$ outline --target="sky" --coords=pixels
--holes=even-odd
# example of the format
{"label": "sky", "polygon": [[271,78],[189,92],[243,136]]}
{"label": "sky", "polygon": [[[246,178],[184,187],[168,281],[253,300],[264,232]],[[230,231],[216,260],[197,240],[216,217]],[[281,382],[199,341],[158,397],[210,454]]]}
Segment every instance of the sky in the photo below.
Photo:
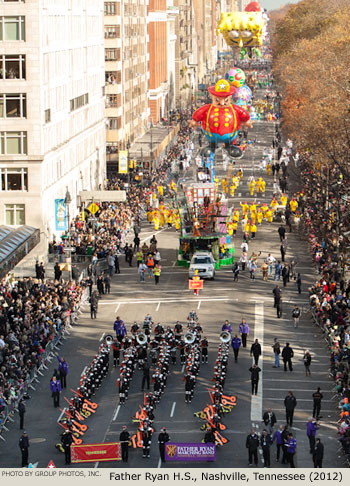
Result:
{"label": "sky", "polygon": [[259,2],[261,6],[267,9],[267,10],[271,10],[280,8],[280,7],[289,3],[298,3],[299,0],[260,0]]}

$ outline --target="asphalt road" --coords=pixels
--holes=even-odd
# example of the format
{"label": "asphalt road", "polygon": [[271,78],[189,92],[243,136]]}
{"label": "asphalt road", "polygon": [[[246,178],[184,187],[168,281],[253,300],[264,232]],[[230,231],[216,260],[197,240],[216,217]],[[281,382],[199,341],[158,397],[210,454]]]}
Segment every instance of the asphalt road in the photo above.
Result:
{"label": "asphalt road", "polygon": [[[299,329],[293,329],[291,310],[295,302],[307,310],[307,288],[317,277],[310,258],[306,242],[296,233],[288,234],[288,249],[286,260],[293,258],[298,262],[297,270],[302,273],[303,291],[299,296],[294,282],[289,283],[283,294],[284,308],[283,318],[277,320],[272,298],[273,280],[263,283],[260,271],[255,281],[250,279],[247,271],[240,274],[239,282],[234,283],[231,268],[218,270],[214,281],[205,281],[203,290],[197,298],[188,288],[188,271],[176,266],[178,235],[172,228],[158,231],[157,238],[162,258],[162,272],[159,286],[155,286],[153,279],[140,284],[136,267],[127,267],[121,256],[121,274],[112,277],[112,292],[100,301],[98,318],[92,322],[87,306],[61,352],[70,366],[68,387],[77,388],[81,372],[91,360],[103,335],[112,331],[115,316],[120,315],[129,329],[134,321],[141,321],[147,312],[152,315],[154,321],[173,326],[177,319],[184,323],[190,310],[196,310],[209,343],[209,363],[201,366],[194,397],[191,404],[184,403],[183,367],[179,362],[171,367],[166,390],[155,412],[155,433],[151,448],[151,459],[143,459],[141,450],[130,450],[128,467],[169,467],[168,463],[160,465],[157,438],[160,428],[166,426],[172,440],[179,442],[200,442],[204,435],[200,428],[203,423],[192,415],[210,402],[207,388],[211,383],[221,327],[226,318],[231,322],[235,332],[243,316],[251,326],[247,349],[241,349],[237,364],[230,355],[228,376],[225,385],[225,393],[237,395],[237,406],[222,420],[227,427],[224,435],[231,441],[217,451],[217,462],[204,464],[206,468],[219,467],[247,467],[248,460],[245,441],[251,427],[262,431],[261,415],[269,406],[276,412],[278,424],[285,424],[284,398],[289,390],[294,391],[298,404],[295,413],[294,431],[298,445],[296,461],[298,467],[313,467],[306,432],[306,423],[312,411],[312,394],[319,385],[323,393],[321,428],[318,434],[325,446],[324,467],[341,467],[342,463],[336,452],[338,447],[336,429],[337,401],[333,399],[333,381],[328,377],[329,354],[325,341],[307,313],[302,314]],[[86,421],[89,428],[84,437],[85,443],[118,441],[122,425],[126,424],[131,432],[137,431],[131,419],[143,400],[140,371],[135,372],[126,405],[119,406],[116,383],[119,370],[112,368],[94,398],[99,405],[95,414]],[[54,448],[62,429],[56,423],[60,412],[53,408],[49,390],[49,380],[55,364],[53,363],[27,401],[25,426],[31,440],[29,460],[44,468],[52,458],[57,467],[64,467],[64,456]],[[244,157],[237,165],[244,169],[244,179],[232,201],[237,205],[240,201],[253,199],[249,196],[247,180],[250,175],[258,175],[258,167],[264,146],[270,146],[275,126],[267,122],[257,122],[250,135],[257,138],[256,146],[248,150]],[[258,230],[256,240],[249,245],[249,255],[253,251],[262,251],[259,262],[270,252],[279,258],[278,223],[264,224]],[[18,416],[5,436],[6,442],[0,442],[0,467],[18,467],[20,463]],[[295,352],[293,373],[273,368],[274,360],[271,346],[276,336],[282,345],[289,340]],[[258,396],[252,398],[249,369],[252,361],[249,355],[249,348],[256,336],[263,346],[263,356],[259,363],[262,370]],[[305,377],[302,358],[305,349],[309,349],[313,357],[310,377]],[[154,232],[151,226],[144,222],[140,240],[149,240]],[[267,180],[265,199],[270,204],[272,193],[272,178],[263,177]],[[237,259],[240,255],[241,232],[239,228],[235,241]],[[276,467],[287,467],[275,462],[275,444],[271,451],[271,466]],[[224,174],[219,156],[215,171],[220,177]],[[189,467],[188,463],[172,463],[171,467]],[[110,462],[96,465],[96,467],[111,467]],[[292,177],[297,185],[297,175],[294,168]],[[202,464],[191,463],[191,467],[203,467]],[[71,396],[69,389],[61,395]],[[125,467],[125,463],[112,465]],[[264,466],[260,459],[259,467]]]}

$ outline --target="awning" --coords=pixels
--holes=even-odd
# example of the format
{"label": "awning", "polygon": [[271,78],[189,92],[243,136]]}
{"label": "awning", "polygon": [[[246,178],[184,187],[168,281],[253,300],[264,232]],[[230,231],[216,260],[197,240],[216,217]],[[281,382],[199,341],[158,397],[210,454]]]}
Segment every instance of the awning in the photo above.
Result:
{"label": "awning", "polygon": [[0,274],[1,276],[12,268],[40,241],[40,230],[26,225],[15,227],[2,225],[0,228]]}

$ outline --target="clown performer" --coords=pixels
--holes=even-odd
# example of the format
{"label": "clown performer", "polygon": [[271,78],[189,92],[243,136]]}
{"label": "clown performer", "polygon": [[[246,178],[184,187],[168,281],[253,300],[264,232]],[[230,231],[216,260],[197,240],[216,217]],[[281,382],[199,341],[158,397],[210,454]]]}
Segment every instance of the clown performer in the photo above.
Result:
{"label": "clown performer", "polygon": [[[193,113],[192,119],[188,122],[191,127],[195,127],[201,124],[203,132],[210,143],[209,147],[210,153],[214,153],[218,145],[223,143],[229,156],[233,158],[241,158],[243,154],[242,150],[234,144],[241,126],[247,126],[251,128],[253,125],[248,112],[242,108],[231,104],[231,96],[235,91],[235,87],[230,85],[228,81],[221,79],[215,85],[207,88],[212,97],[212,103],[201,107]],[[208,156],[208,147],[202,150],[202,155]]]}

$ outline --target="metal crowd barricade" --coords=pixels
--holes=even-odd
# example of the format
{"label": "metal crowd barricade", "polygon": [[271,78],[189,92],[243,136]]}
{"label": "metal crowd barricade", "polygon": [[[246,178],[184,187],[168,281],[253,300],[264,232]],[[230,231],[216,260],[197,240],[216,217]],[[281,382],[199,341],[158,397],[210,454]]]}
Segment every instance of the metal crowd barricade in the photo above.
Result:
{"label": "metal crowd barricade", "polygon": [[82,293],[80,301],[75,304],[75,309],[72,311],[67,311],[64,321],[59,328],[57,328],[54,336],[46,346],[44,351],[40,357],[40,364],[28,374],[16,397],[12,397],[9,404],[6,404],[6,409],[1,413],[0,422],[0,440],[6,441],[3,435],[4,432],[8,432],[10,430],[5,426],[9,422],[14,422],[14,416],[15,412],[18,412],[18,404],[20,399],[31,389],[35,391],[35,383],[39,383],[39,376],[43,376],[43,371],[48,369],[47,362],[51,363],[54,358],[56,357],[55,352],[59,349],[59,345],[63,344],[63,341],[67,339],[66,334],[70,335],[69,331],[76,322],[79,316],[82,312],[81,307],[85,305],[88,299],[88,293],[85,288]]}

